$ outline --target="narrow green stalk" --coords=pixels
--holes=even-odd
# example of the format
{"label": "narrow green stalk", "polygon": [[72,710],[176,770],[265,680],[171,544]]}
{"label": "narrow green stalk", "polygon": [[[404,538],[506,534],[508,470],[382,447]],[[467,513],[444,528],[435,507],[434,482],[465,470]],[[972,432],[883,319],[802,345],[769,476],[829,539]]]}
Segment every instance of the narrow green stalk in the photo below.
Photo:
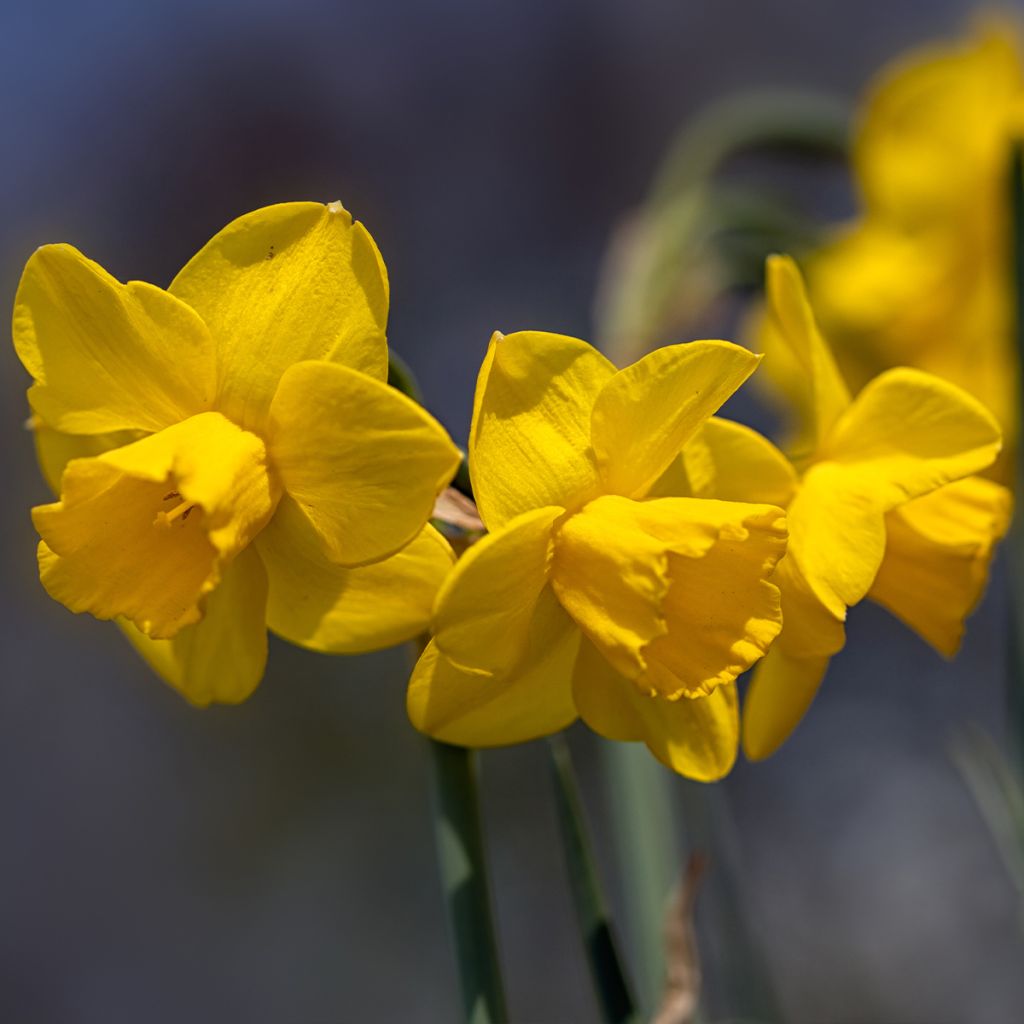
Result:
{"label": "narrow green stalk", "polygon": [[665,981],[664,918],[670,895],[683,861],[675,827],[676,819],[668,774],[642,744],[609,742],[600,746],[606,767],[615,846],[626,889],[626,924],[639,984],[639,1002],[645,1016],[650,1016],[660,1002]]}
{"label": "narrow green stalk", "polygon": [[668,202],[698,182],[710,178],[728,158],[744,151],[763,146],[778,146],[843,157],[848,147],[849,113],[847,105],[838,99],[814,93],[758,90],[727,97],[709,105],[680,132],[662,163],[650,195],[650,202],[656,206]]}
{"label": "narrow green stalk", "polygon": [[604,1024],[636,1024],[638,1019],[630,986],[617,948],[592,851],[569,749],[563,735],[559,734],[548,739],[558,817],[568,876],[582,941],[600,1009]]}
{"label": "narrow green stalk", "polygon": [[434,785],[433,814],[441,880],[447,907],[450,930],[457,961],[465,1024],[503,1024],[508,1021],[491,909],[489,884],[481,826],[474,751],[430,740]]}

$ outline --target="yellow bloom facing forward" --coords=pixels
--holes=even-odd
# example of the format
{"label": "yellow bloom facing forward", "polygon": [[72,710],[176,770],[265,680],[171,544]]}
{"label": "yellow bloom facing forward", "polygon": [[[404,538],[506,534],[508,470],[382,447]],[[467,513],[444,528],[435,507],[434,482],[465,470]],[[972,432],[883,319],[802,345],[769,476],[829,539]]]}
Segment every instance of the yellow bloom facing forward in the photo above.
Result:
{"label": "yellow bloom facing forward", "polygon": [[293,203],[266,208],[239,218],[210,240],[165,290],[138,281],[123,285],[69,245],[46,245],[28,260],[15,301],[14,346],[34,382],[29,391],[41,468],[61,500],[35,509],[41,581],[51,595],[72,610],[115,620],[157,672],[195,704],[242,701],[257,686],[265,668],[267,627],[296,643],[321,651],[353,654],[409,639],[425,627],[437,588],[454,559],[446,542],[426,522],[437,494],[453,476],[460,456],[444,431],[423,409],[386,385],[388,288],[384,265],[370,235],[338,204]]}
{"label": "yellow bloom facing forward", "polygon": [[779,594],[768,578],[785,548],[784,516],[776,506],[679,497],[673,490],[671,469],[686,441],[755,368],[758,357],[727,342],[707,341],[662,348],[620,372],[585,341],[549,334],[526,332],[492,339],[477,385],[469,455],[475,496],[488,533],[459,561],[439,593],[433,620],[435,636],[416,665],[408,693],[409,716],[419,729],[445,741],[474,747],[516,743],[560,730],[579,716],[606,738],[642,741],[672,769],[700,780],[722,777],[734,762],[739,737],[735,678],[763,655],[780,629]]}
{"label": "yellow bloom facing forward", "polygon": [[943,653],[952,655],[959,643],[965,619],[981,595],[994,545],[1007,528],[1010,502],[1004,487],[971,476],[990,465],[1000,450],[1000,429],[985,408],[963,391],[930,374],[912,369],[893,369],[877,377],[852,399],[815,321],[796,265],[786,257],[772,257],[768,264],[768,324],[765,336],[766,358],[786,357],[799,369],[801,426],[792,463],[765,439],[738,425],[714,420],[683,454],[695,494],[776,501],[787,508],[791,543],[775,577],[782,593],[784,628],[776,644],[755,671],[744,709],[743,740],[746,754],[755,760],[773,752],[795,728],[815,695],[831,658],[844,645],[846,609],[868,595],[883,603]]}

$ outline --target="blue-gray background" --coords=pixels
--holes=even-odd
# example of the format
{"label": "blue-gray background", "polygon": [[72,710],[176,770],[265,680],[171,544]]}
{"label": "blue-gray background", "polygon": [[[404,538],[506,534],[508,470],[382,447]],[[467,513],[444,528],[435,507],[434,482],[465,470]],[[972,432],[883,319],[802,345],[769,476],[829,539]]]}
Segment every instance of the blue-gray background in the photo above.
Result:
{"label": "blue-gray background", "polygon": [[[340,198],[373,232],[391,269],[391,342],[419,374],[430,406],[458,439],[465,435],[474,372],[491,330],[536,327],[588,337],[599,257],[616,220],[638,201],[674,128],[705,101],[743,86],[811,86],[852,98],[880,61],[926,37],[957,32],[970,5],[956,2],[858,3],[629,0],[178,2],[6,3],[0,16],[0,294],[9,304],[23,260],[41,242],[71,241],[120,277],[165,283],[200,244],[233,216],[272,201]],[[9,348],[0,357],[2,412],[0,776],[0,1019],[30,1024],[415,1022],[454,1021],[457,1001],[430,845],[425,747],[403,718],[404,653],[335,660],[273,645],[267,680],[244,707],[195,712],[148,674],[113,629],[66,613],[38,586],[28,506],[46,498],[24,430],[23,373]],[[1024,999],[1021,941],[1013,892],[946,749],[952,731],[973,719],[1001,733],[1004,604],[998,579],[955,666],[947,665],[876,608],[852,615],[850,640],[808,722],[776,759],[731,779],[749,911],[791,1020],[823,1024],[1001,1024],[1019,1019]],[[485,794],[513,1019],[528,1024],[596,1019],[574,938],[540,744],[486,755]],[[595,743],[576,730],[588,805],[604,841],[609,833]],[[616,860],[602,841],[602,867],[611,875]]]}

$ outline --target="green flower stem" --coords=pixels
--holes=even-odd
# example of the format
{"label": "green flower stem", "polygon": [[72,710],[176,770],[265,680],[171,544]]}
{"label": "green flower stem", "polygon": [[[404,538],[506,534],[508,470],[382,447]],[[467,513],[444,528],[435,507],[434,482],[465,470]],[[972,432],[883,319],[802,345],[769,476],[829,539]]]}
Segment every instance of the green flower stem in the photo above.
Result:
{"label": "green flower stem", "polygon": [[680,132],[662,163],[650,195],[650,202],[656,207],[671,201],[697,183],[710,179],[730,157],[746,150],[767,146],[778,146],[843,157],[849,145],[849,107],[840,100],[815,93],[758,90],[727,97],[709,105]]}
{"label": "green flower stem", "polygon": [[617,948],[592,851],[568,745],[562,734],[549,738],[549,748],[558,817],[568,876],[582,942],[587,959],[603,1021],[607,1024],[636,1024],[638,1019],[629,983]]}
{"label": "green flower stem", "polygon": [[470,750],[430,740],[434,784],[433,816],[441,879],[458,967],[464,1019],[468,1024],[503,1024],[508,1020],[494,928],[477,790],[475,754]]}
{"label": "green flower stem", "polygon": [[659,1004],[665,983],[664,918],[671,891],[682,863],[682,854],[675,827],[675,812],[667,773],[642,744],[607,742],[600,746],[605,762],[616,850],[626,889],[626,923],[639,983],[639,1002],[645,1016],[650,1016]]}

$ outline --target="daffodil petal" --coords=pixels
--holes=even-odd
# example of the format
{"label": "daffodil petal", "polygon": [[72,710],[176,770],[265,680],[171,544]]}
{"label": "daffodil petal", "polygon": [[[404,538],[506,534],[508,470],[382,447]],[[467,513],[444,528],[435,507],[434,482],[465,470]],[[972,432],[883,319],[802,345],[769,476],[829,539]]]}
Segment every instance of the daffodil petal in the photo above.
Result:
{"label": "daffodil petal", "polygon": [[977,202],[977,190],[990,182],[1003,182],[1006,139],[1012,130],[1022,86],[1021,61],[1015,24],[998,25],[990,22],[985,30],[961,42],[924,46],[884,71],[867,101],[855,141],[854,156],[858,179],[871,209],[911,229]]}
{"label": "daffodil petal", "polygon": [[202,707],[215,703],[237,704],[249,697],[263,677],[267,656],[266,608],[267,600],[267,577],[256,550],[249,547],[229,565],[218,587],[204,599],[204,615],[200,621],[183,629],[172,639],[154,639],[145,635],[127,620],[118,620],[118,625],[138,652],[156,673],[194,705]]}
{"label": "daffodil petal", "polygon": [[591,345],[573,338],[539,332],[523,332],[492,338],[478,378],[470,437],[469,460],[475,499],[487,529],[495,530],[523,512],[552,504],[575,509],[600,492],[598,473],[590,446],[590,414],[599,391],[615,372],[614,366]]}
{"label": "daffodil petal", "polygon": [[834,425],[850,404],[850,395],[829,347],[821,336],[797,265],[790,257],[777,255],[768,257],[766,265],[766,285],[767,319],[761,337],[766,359],[771,361],[775,352],[784,350],[785,356],[797,363],[801,372],[795,380],[802,383],[804,396],[798,405],[808,410],[811,423],[807,425],[806,442],[811,450],[828,436]]}
{"label": "daffodil petal", "polygon": [[383,381],[387,372],[386,326],[388,310],[388,282],[383,262],[370,234],[339,204],[287,203],[256,210],[230,223],[193,257],[172,282],[169,290],[197,310],[209,327],[217,346],[220,385],[216,408],[247,429],[261,430],[280,379],[289,365],[306,360],[326,360],[351,367]]}
{"label": "daffodil petal", "polygon": [[485,536],[467,550],[445,582],[438,596],[433,622],[436,643],[440,652],[463,671],[498,674],[512,670],[523,651],[537,603],[548,582],[553,551],[552,536],[554,524],[564,511],[558,507],[546,507],[519,515],[499,530]]}
{"label": "daffodil petal", "polygon": [[418,533],[431,514],[436,497],[453,476],[460,462],[460,453],[439,423],[417,404],[390,386],[349,368],[319,360],[295,364],[284,373],[271,407],[270,446],[273,462],[287,493],[296,501],[320,537],[330,561],[351,566],[378,560],[398,551]]}
{"label": "daffodil petal", "polygon": [[121,431],[104,434],[70,434],[58,431],[47,425],[36,417],[32,426],[38,463],[45,480],[53,493],[59,496],[61,479],[65,468],[72,459],[94,457],[138,440],[145,435],[136,431]]}
{"label": "daffodil petal", "polygon": [[279,494],[268,472],[264,442],[215,413],[203,413],[131,444],[96,457],[70,461],[63,475],[60,502],[33,509],[33,520],[47,548],[60,557],[41,563],[42,581],[53,597],[75,612],[87,611],[102,619],[125,616],[149,636],[166,638],[201,618],[200,600],[220,581],[221,569],[253,539],[272,513]]}
{"label": "daffodil petal", "polygon": [[848,474],[849,484],[872,496],[884,511],[950,482],[981,471],[993,463],[1001,447],[1001,432],[995,420],[982,404],[958,387],[931,374],[908,368],[899,368],[885,372],[869,382],[837,424],[822,456],[844,467]]}
{"label": "daffodil petal", "polygon": [[791,555],[787,555],[778,564],[771,581],[779,588],[784,628],[774,646],[783,649],[788,655],[802,659],[830,657],[842,649],[845,644],[845,605],[838,614],[828,608],[814,592]]}
{"label": "daffodil petal", "polygon": [[792,733],[805,714],[818,690],[829,663],[828,657],[806,658],[792,657],[776,645],[757,666],[744,701],[742,731],[742,742],[745,755],[749,760],[756,761],[766,758],[776,751]]}
{"label": "daffodil petal", "polygon": [[1013,501],[1008,489],[978,476],[948,485],[891,511],[886,518],[887,540],[885,556],[868,596],[888,609],[942,654],[951,658],[958,650],[964,631],[964,620],[973,611],[987,584],[989,568],[996,544],[1008,530]]}
{"label": "daffodil petal", "polygon": [[28,396],[33,409],[53,428],[70,433],[93,434],[124,430],[156,431],[211,407],[216,389],[214,349],[207,327],[190,307],[165,291],[141,282],[122,284],[70,245],[48,245],[36,251],[26,265],[15,300],[13,330],[15,349],[34,381]]}
{"label": "daffodil petal", "polygon": [[439,586],[455,560],[449,545],[429,524],[405,548],[385,560],[357,568],[344,568],[329,561],[307,519],[290,498],[284,497],[271,521],[255,540],[270,579],[266,620],[271,630],[294,644],[325,653],[352,654],[385,648],[410,640],[427,630]]}
{"label": "daffodil petal", "polygon": [[618,741],[639,741],[645,737],[644,723],[634,706],[633,695],[636,691],[634,683],[618,672],[589,639],[583,636],[573,674],[573,698],[580,716],[589,728],[605,738]]}
{"label": "daffodil petal", "polygon": [[644,742],[655,757],[672,770],[686,777],[703,782],[717,781],[727,775],[735,762],[738,749],[740,728],[736,684],[730,683],[719,687],[707,696],[691,699],[668,700],[658,696],[650,697],[636,692],[631,699],[645,729]]}
{"label": "daffodil petal", "polygon": [[699,781],[712,781],[726,775],[734,763],[738,747],[739,725],[735,684],[720,687],[707,697],[673,700],[641,694],[630,681],[615,671],[595,647],[583,638],[573,680],[574,699],[581,717],[590,728],[606,738],[619,741],[643,741],[659,760],[674,771]]}
{"label": "daffodil petal", "polygon": [[783,512],[774,507],[684,498],[666,498],[638,502],[618,496],[603,496],[560,525],[555,546],[551,585],[565,608],[612,666],[644,691],[671,694],[708,692],[749,666],[777,634],[781,620],[777,590],[766,579],[786,548]]}
{"label": "daffodil petal", "polygon": [[800,573],[820,602],[837,618],[844,619],[847,606],[854,605],[866,595],[880,567],[885,549],[885,519],[883,506],[873,493],[868,493],[840,467],[832,463],[821,463],[811,467],[804,476],[797,494],[787,509],[790,538],[787,558],[795,561]]}
{"label": "daffodil petal", "polygon": [[461,671],[446,658],[432,640],[414,668],[407,695],[407,710],[415,728],[445,742],[472,747],[492,747],[523,742],[560,731],[578,717],[572,696],[572,674],[580,639],[579,631],[547,590],[535,608],[525,652],[510,674],[493,677]]}
{"label": "daffodil petal", "polygon": [[798,481],[795,469],[783,453],[766,438],[753,429],[729,420],[711,417],[685,447],[681,455],[692,496],[739,502],[754,502],[786,507],[794,495]]}
{"label": "daffodil petal", "polygon": [[643,497],[701,425],[752,373],[760,359],[749,351],[729,342],[708,340],[659,348],[614,375],[604,386],[594,402],[591,423],[591,440],[606,492],[636,498]]}

